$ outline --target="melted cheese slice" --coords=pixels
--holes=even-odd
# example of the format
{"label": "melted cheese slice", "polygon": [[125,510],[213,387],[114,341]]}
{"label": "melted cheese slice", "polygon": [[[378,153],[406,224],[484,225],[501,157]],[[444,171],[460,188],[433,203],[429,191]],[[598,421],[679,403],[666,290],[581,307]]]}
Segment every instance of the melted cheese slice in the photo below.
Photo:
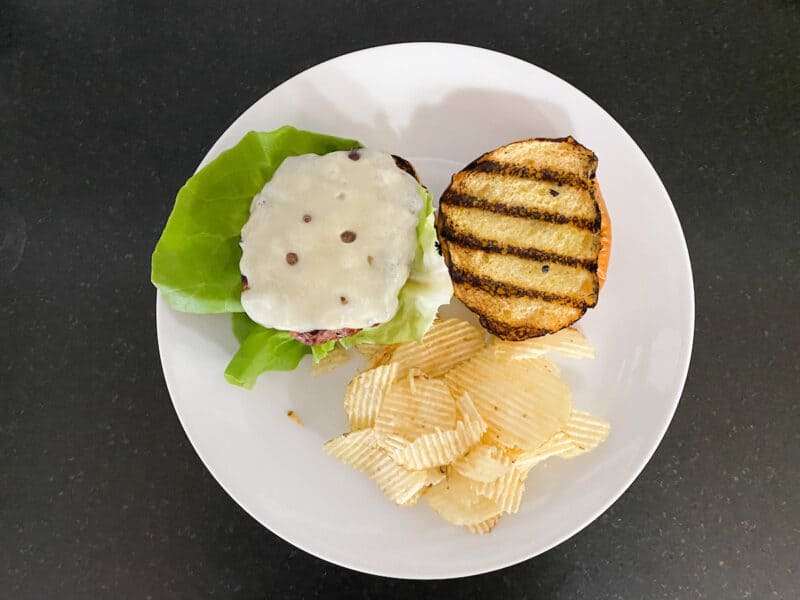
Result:
{"label": "melted cheese slice", "polygon": [[407,280],[417,247],[416,228],[423,201],[414,178],[397,167],[391,155],[367,148],[353,152],[335,152],[322,156],[312,154],[286,158],[252,203],[249,219],[242,230],[240,271],[247,280],[247,290],[242,293],[241,302],[249,317],[265,327],[301,332],[320,329],[363,328],[386,322],[394,316],[398,307],[398,293]]}

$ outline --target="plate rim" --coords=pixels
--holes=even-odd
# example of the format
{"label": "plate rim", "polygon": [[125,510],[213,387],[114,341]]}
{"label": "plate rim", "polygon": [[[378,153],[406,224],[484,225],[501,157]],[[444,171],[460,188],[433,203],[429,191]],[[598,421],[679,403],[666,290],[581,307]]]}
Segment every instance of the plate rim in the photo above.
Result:
{"label": "plate rim", "polygon": [[165,358],[161,341],[161,316],[164,310],[170,310],[157,289],[155,314],[157,342],[162,374],[174,409],[185,434],[206,469],[220,487],[257,523],[292,546],[326,562],[358,572],[378,576],[414,580],[439,580],[481,575],[519,564],[549,551],[575,536],[594,522],[626,493],[648,465],[671,425],[684,392],[693,353],[696,316],[696,302],[692,266],[685,234],[673,202],[659,174],[644,151],[613,115],[570,82],[535,64],[506,53],[479,46],[449,42],[425,41],[392,43],[366,47],[329,58],[306,68],[265,92],[234,118],[216,139],[198,164],[195,173],[222,151],[217,149],[242,116],[269,95],[310,71],[332,62],[356,55],[397,48],[435,48],[443,46],[464,51],[486,53],[501,59],[520,63],[559,80],[585,101],[600,109],[639,152],[652,172],[660,189],[668,200],[671,218],[681,236],[680,259],[687,275],[688,309],[687,330],[683,332],[687,343],[687,351],[679,369],[680,377],[675,379],[677,385],[668,418],[664,422],[658,435],[653,437],[651,445],[644,454],[640,465],[632,471],[618,491],[582,522],[568,530],[545,548],[524,553],[516,558],[491,561],[477,568],[442,569],[443,575],[410,574],[361,566],[310,548],[306,545],[292,540],[257,517],[254,510],[227,487],[210,467],[208,459],[193,438],[185,421],[185,417],[175,400],[173,389],[165,369]]}

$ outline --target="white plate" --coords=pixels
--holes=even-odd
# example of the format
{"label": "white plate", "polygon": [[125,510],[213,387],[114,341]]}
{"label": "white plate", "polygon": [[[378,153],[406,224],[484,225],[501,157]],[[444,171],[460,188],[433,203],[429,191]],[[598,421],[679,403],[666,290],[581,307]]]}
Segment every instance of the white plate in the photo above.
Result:
{"label": "white plate", "polygon": [[[323,453],[322,443],[347,429],[341,403],[346,382],[356,371],[358,360],[326,377],[310,378],[308,361],[294,372],[264,374],[253,392],[227,385],[222,372],[236,348],[228,315],[202,316],[176,313],[157,299],[158,336],[164,373],[177,413],[199,456],[224,489],[259,522],[291,543],[326,560],[364,572],[404,578],[446,578],[490,571],[530,558],[562,542],[590,523],[617,499],[641,471],[662,438],[677,405],[688,368],[693,336],[694,302],[690,262],[680,226],[669,197],[652,166],[623,128],[587,96],[553,75],[523,61],[488,50],[451,44],[413,43],[366,49],[322,63],[292,78],[264,96],[232,124],[204,158],[202,166],[251,130],[271,130],[284,124],[359,139],[362,143],[406,157],[415,165],[436,199],[455,171],[485,151],[527,136],[574,136],[600,156],[598,174],[613,222],[613,248],[608,280],[597,305],[579,324],[599,351],[596,361],[561,362],[574,394],[574,405],[610,420],[612,435],[598,450],[572,461],[553,460],[532,472],[520,513],[503,519],[489,536],[474,536],[439,519],[424,503],[405,509],[390,504],[367,478]],[[286,417],[288,409],[296,411],[306,424],[302,428]]]}

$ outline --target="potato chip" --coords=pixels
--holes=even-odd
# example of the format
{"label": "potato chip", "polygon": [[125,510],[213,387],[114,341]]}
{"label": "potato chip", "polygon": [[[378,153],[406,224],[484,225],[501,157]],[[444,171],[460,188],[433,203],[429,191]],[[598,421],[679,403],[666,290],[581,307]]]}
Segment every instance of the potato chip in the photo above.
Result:
{"label": "potato chip", "polygon": [[345,392],[344,406],[351,430],[356,430],[373,427],[381,404],[395,377],[397,370],[397,365],[390,364],[363,372],[350,381]]}
{"label": "potato chip", "polygon": [[391,454],[404,448],[409,444],[409,440],[407,438],[400,434],[376,432],[376,437],[378,441],[378,445]]}
{"label": "potato chip", "polygon": [[377,433],[402,435],[411,442],[423,434],[430,433],[438,429],[449,430],[455,428],[456,416],[456,404],[446,384],[440,380],[429,378],[411,371],[407,376],[393,383],[385,396],[375,419],[375,429]]}
{"label": "potato chip", "polygon": [[583,334],[578,330],[574,328],[567,328],[560,331],[541,338],[537,338],[543,346],[547,347],[548,351],[552,350],[564,356],[572,358],[595,358],[596,354],[594,349]]}
{"label": "potato chip", "polygon": [[491,482],[477,483],[474,487],[475,491],[480,495],[492,500],[503,512],[516,513],[519,508],[525,487],[524,480],[528,472],[524,473],[512,467],[507,470],[501,477]]}
{"label": "potato chip", "polygon": [[494,356],[490,348],[452,369],[444,377],[454,396],[468,392],[478,410],[488,425],[488,431],[496,437],[497,442],[509,448],[518,447],[524,450],[532,450],[544,443],[566,423],[571,410],[571,391],[565,383],[557,377],[540,369],[520,369],[518,365]]}
{"label": "potato chip", "polygon": [[526,474],[532,467],[549,458],[554,456],[569,457],[571,453],[579,449],[571,439],[562,431],[555,434],[546,442],[539,447],[531,451],[526,451],[518,453],[513,458],[515,468]]}
{"label": "potato chip", "polygon": [[486,424],[482,416],[475,405],[469,393],[465,392],[459,394],[456,400],[456,409],[457,417],[462,420],[469,420],[479,423],[484,432],[486,428]]}
{"label": "potato chip", "polygon": [[556,377],[560,377],[560,368],[554,363],[544,356],[542,356],[535,359],[526,361],[521,364],[528,368],[538,368]]}
{"label": "potato chip", "polygon": [[560,368],[553,362],[543,355],[533,358],[521,358],[510,355],[506,352],[498,352],[495,348],[492,353],[495,359],[506,361],[513,361],[513,368],[522,369],[536,369],[541,370],[557,377],[560,377]]}
{"label": "potato chip", "polygon": [[337,367],[342,365],[350,360],[349,352],[341,346],[337,345],[336,348],[317,363],[313,364],[311,372],[313,376],[319,376],[330,372]]}
{"label": "potato chip", "polygon": [[585,412],[573,409],[570,417],[562,430],[569,438],[581,451],[585,452],[593,449],[608,438],[610,430],[610,424],[604,420]]}
{"label": "potato chip", "polygon": [[457,364],[466,360],[484,347],[484,334],[474,326],[464,321],[449,318],[436,321],[424,336],[420,342],[410,342],[399,345],[393,352],[391,360],[399,364],[399,378],[413,368],[418,368],[431,377],[440,377]]}
{"label": "potato chip", "polygon": [[595,351],[584,335],[575,328],[566,328],[555,333],[523,341],[514,342],[495,340],[493,346],[494,352],[508,359],[516,360],[535,358],[552,351],[571,358],[595,358]]}
{"label": "potato chip", "polygon": [[426,490],[427,486],[423,486],[420,490],[415,493],[412,497],[405,501],[397,503],[399,506],[406,507],[412,506],[416,504],[421,499],[424,494]]}
{"label": "potato chip", "polygon": [[545,355],[544,351],[537,347],[531,348],[521,345],[525,342],[510,342],[497,339],[494,339],[490,347],[493,355],[497,358],[508,361],[535,360]]}
{"label": "potato chip", "polygon": [[468,480],[452,470],[448,470],[446,479],[430,488],[424,495],[425,499],[434,510],[444,519],[456,525],[473,525],[477,526],[499,515],[502,511],[493,501],[476,493]]}
{"label": "potato chip", "polygon": [[387,364],[390,362],[392,355],[398,344],[382,345],[364,344],[360,344],[355,347],[368,359],[367,369],[370,369]]}
{"label": "potato chip", "polygon": [[499,433],[492,429],[487,427],[487,429],[482,436],[480,442],[481,444],[497,446],[502,447],[499,441]]}
{"label": "potato chip", "polygon": [[422,496],[427,490],[430,487],[437,484],[445,479],[446,475],[446,470],[441,466],[425,470],[426,476],[425,485],[411,498],[400,505],[403,506],[410,506],[417,503]]}
{"label": "potato chip", "polygon": [[562,451],[558,454],[559,458],[566,459],[570,459],[580,455],[586,452],[586,451],[582,449],[573,442],[571,447]]}
{"label": "potato chip", "polygon": [[428,472],[411,470],[397,464],[391,458],[387,452],[378,446],[375,434],[371,428],[346,433],[324,444],[325,450],[332,456],[368,475],[391,500],[398,504],[409,504],[416,495],[428,485]]}
{"label": "potato chip", "polygon": [[494,481],[506,473],[512,464],[511,459],[499,448],[493,445],[480,443],[469,451],[466,455],[452,463],[452,468],[457,472],[465,477],[478,482],[489,482]]}
{"label": "potato chip", "polygon": [[432,486],[438,484],[446,478],[447,468],[442,466],[436,467],[426,470],[427,474],[426,482],[428,486]]}
{"label": "potato chip", "polygon": [[535,369],[539,369],[557,377],[560,377],[560,368],[553,362],[546,357],[543,353],[539,354],[538,350],[530,355],[526,353],[521,354],[516,350],[507,346],[518,342],[498,342],[491,346],[489,351],[495,359],[513,363],[514,368]]}
{"label": "potato chip", "polygon": [[359,354],[369,361],[373,357],[379,352],[384,350],[385,346],[377,344],[362,343],[353,346]]}
{"label": "potato chip", "polygon": [[476,534],[487,534],[491,532],[494,527],[500,519],[500,514],[483,521],[473,524],[468,524],[467,528],[471,533]]}
{"label": "potato chip", "polygon": [[399,464],[411,469],[426,469],[437,466],[446,465],[461,457],[474,445],[478,442],[487,425],[482,421],[476,421],[470,418],[458,422],[455,429],[445,431],[437,429],[430,433],[422,435],[402,448],[390,452],[391,457]]}
{"label": "potato chip", "polygon": [[373,368],[357,376],[348,387],[344,405],[353,431],[325,444],[327,452],[369,475],[394,502],[408,507],[424,496],[431,507],[445,519],[476,534],[490,533],[502,514],[518,512],[525,487],[525,479],[532,468],[553,455],[567,459],[592,449],[608,437],[609,423],[573,408],[569,387],[560,378],[559,368],[546,355],[549,351],[576,358],[595,356],[585,337],[573,328],[524,342],[495,341],[487,347],[482,332],[466,322],[453,319],[437,320],[421,341],[389,346],[356,346]]}

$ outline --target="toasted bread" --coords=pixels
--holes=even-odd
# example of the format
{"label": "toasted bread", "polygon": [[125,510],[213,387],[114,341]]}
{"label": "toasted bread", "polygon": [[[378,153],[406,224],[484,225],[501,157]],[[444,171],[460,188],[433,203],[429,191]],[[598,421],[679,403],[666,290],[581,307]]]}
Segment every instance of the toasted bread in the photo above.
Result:
{"label": "toasted bread", "polygon": [[456,174],[441,198],[436,224],[443,255],[453,281],[455,295],[477,315],[485,328],[502,339],[521,340],[557,331],[573,323],[597,303],[599,286],[597,271],[601,239],[601,212],[596,199],[595,175],[598,157],[569,136],[559,139],[530,139],[512,143],[485,154]]}
{"label": "toasted bread", "polygon": [[599,184],[595,180],[595,198],[598,203],[601,215],[600,244],[600,251],[598,257],[598,263],[597,272],[599,283],[599,289],[602,290],[606,277],[610,260],[612,237],[611,223],[607,208]]}

